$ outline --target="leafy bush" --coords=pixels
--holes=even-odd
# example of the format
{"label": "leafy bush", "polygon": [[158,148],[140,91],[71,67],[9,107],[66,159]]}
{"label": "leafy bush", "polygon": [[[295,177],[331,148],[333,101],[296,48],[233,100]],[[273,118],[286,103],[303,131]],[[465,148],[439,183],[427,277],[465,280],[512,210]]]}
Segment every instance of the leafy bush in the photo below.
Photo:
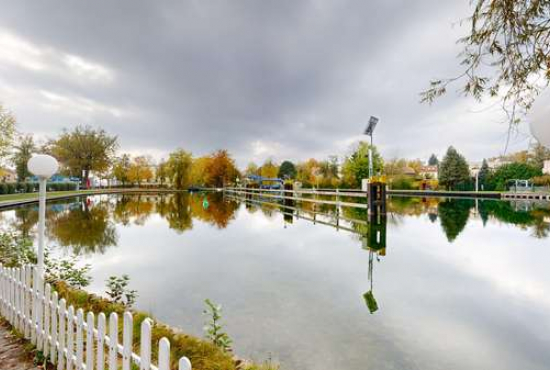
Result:
{"label": "leafy bush", "polygon": [[32,242],[28,239],[19,237],[12,233],[7,233],[3,234],[0,234],[0,263],[7,267],[18,267],[23,265],[36,263],[36,256]]}
{"label": "leafy bush", "polygon": [[126,307],[131,307],[135,303],[137,296],[137,291],[128,289],[130,279],[128,275],[124,274],[122,277],[112,276],[106,281],[108,290],[107,289],[106,294],[110,297],[111,301],[115,303],[122,304]]}
{"label": "leafy bush", "polygon": [[550,175],[545,175],[541,176],[537,176],[532,179],[535,186],[550,186]]}
{"label": "leafy bush", "polygon": [[509,180],[519,179],[522,180],[528,180],[542,175],[542,170],[533,165],[522,163],[509,163],[511,164],[506,164],[500,167],[490,176],[488,180],[489,184],[497,190],[502,191],[507,190]]}
{"label": "leafy bush", "polygon": [[392,189],[399,190],[411,190],[415,189],[415,182],[413,178],[406,176],[400,176],[393,178],[391,184]]}
{"label": "leafy bush", "polygon": [[230,351],[232,342],[228,334],[223,331],[223,327],[220,323],[221,317],[221,306],[214,303],[208,299],[205,299],[206,308],[203,312],[204,315],[207,316],[208,320],[204,328],[206,333],[206,337],[217,347],[221,349],[225,352]]}
{"label": "leafy bush", "polygon": [[50,257],[50,253],[46,249],[44,258],[44,262],[46,270],[46,280],[51,283],[54,283],[58,281],[63,281],[72,286],[78,289],[88,286],[91,282],[91,278],[88,274],[91,268],[89,264],[79,267],[77,265],[77,257],[73,256],[55,259]]}
{"label": "leafy bush", "polygon": [[7,183],[6,186],[7,184],[7,189],[6,194],[14,194],[16,190],[16,188],[15,184],[11,183]]}

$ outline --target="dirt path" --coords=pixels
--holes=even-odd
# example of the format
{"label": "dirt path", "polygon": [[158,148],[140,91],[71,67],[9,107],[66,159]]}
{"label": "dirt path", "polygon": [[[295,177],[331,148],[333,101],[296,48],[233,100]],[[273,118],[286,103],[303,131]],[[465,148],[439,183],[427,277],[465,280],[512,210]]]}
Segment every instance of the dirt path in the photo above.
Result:
{"label": "dirt path", "polygon": [[30,356],[26,353],[24,348],[25,342],[12,334],[6,325],[6,324],[0,322],[0,370],[37,370],[41,368],[35,366]]}

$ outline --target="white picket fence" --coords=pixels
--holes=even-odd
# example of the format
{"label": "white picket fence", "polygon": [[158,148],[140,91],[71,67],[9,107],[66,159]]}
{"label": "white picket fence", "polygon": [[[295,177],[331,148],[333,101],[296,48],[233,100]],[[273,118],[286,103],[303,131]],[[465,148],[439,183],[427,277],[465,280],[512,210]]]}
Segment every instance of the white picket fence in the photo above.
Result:
{"label": "white picket fence", "polygon": [[[115,313],[110,313],[108,328],[105,313],[98,313],[96,322],[94,312],[85,313],[82,309],[76,309],[72,306],[66,307],[65,299],[58,299],[58,292],[53,292],[49,283],[41,287],[36,267],[26,266],[19,268],[5,268],[0,263],[0,314],[13,326],[36,346],[52,363],[57,364],[57,370],[104,370],[107,366],[107,370],[130,370],[135,368],[133,364],[137,365],[140,370],[170,370],[170,342],[165,337],[159,341],[158,366],[151,364],[151,337],[152,321],[148,318],[141,323],[140,355],[133,352],[133,315],[126,311],[123,316],[123,328],[122,343],[119,342],[118,324],[119,316]],[[191,363],[185,356],[179,360],[179,370],[191,370]]]}

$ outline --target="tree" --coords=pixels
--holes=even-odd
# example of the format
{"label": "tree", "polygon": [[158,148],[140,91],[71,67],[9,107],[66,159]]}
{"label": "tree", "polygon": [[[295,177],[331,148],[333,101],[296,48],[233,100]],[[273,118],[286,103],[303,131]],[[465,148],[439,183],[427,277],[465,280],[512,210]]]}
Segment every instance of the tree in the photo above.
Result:
{"label": "tree", "polygon": [[210,160],[207,166],[206,171],[208,175],[208,185],[216,187],[223,187],[234,180],[241,175],[236,167],[235,162],[228,152],[227,150],[218,150],[210,156]]}
{"label": "tree", "polygon": [[549,149],[542,145],[538,143],[537,144],[533,146],[532,151],[533,151],[532,158],[532,164],[536,167],[542,169],[543,169],[545,160],[550,160],[550,149]]}
{"label": "tree", "polygon": [[404,171],[407,166],[407,160],[405,159],[394,158],[388,161],[385,161],[384,166],[384,174],[389,177],[392,178],[398,176],[402,176],[404,173]]}
{"label": "tree", "polygon": [[155,175],[156,181],[162,186],[168,177],[168,166],[166,161],[162,160],[158,163],[157,169]]}
{"label": "tree", "polygon": [[116,179],[122,183],[124,187],[129,180],[128,175],[131,164],[130,154],[124,154],[120,157],[114,160],[114,164],[112,170],[112,176],[116,178]]}
{"label": "tree", "polygon": [[338,160],[337,156],[330,156],[327,160],[319,161],[319,170],[320,180],[321,186],[326,187],[335,187],[339,185]]}
{"label": "tree", "polygon": [[69,174],[80,177],[86,187],[91,170],[101,172],[108,169],[112,161],[117,144],[117,136],[109,136],[103,129],[94,129],[88,126],[78,126],[72,131],[64,130],[58,139],[54,140],[49,143],[49,150],[62,164]]}
{"label": "tree", "polygon": [[152,166],[151,159],[144,156],[140,156],[135,158],[132,162],[129,167],[127,176],[129,181],[133,183],[137,183],[139,187],[143,181],[150,181],[153,177],[153,173],[151,169]]}
{"label": "tree", "polygon": [[276,178],[278,174],[279,170],[279,167],[271,160],[273,159],[267,159],[264,163],[260,169],[260,175],[265,178]]}
{"label": "tree", "polygon": [[407,162],[407,166],[413,170],[415,174],[415,175],[419,175],[423,166],[423,164],[421,160],[419,159],[415,159],[417,160],[411,160]]}
{"label": "tree", "polygon": [[15,166],[18,181],[23,182],[28,177],[32,174],[28,171],[27,164],[32,155],[36,148],[32,135],[26,135],[20,139],[20,142],[16,145],[14,147],[15,150],[12,157],[12,162]]}
{"label": "tree", "polygon": [[177,189],[185,189],[189,186],[190,182],[190,175],[192,163],[192,158],[191,153],[187,152],[183,149],[179,149],[171,153],[167,162],[168,174],[173,186]]}
{"label": "tree", "polygon": [[320,166],[318,161],[312,158],[311,158],[305,162],[299,163],[296,167],[297,172],[296,179],[305,185],[317,185],[318,179],[320,175]]}
{"label": "tree", "polygon": [[478,174],[478,181],[480,186],[482,186],[483,190],[490,190],[488,186],[489,184],[489,180],[491,176],[491,171],[486,160],[487,159],[484,159],[481,167]]}
{"label": "tree", "polygon": [[212,159],[210,156],[204,156],[194,159],[193,159],[190,178],[190,183],[194,185],[201,186],[208,186],[209,176],[207,172],[207,168],[208,168]]}
{"label": "tree", "polygon": [[253,162],[249,162],[245,170],[245,173],[247,176],[252,175],[259,175],[259,169],[258,165]]}
{"label": "tree", "polygon": [[542,176],[542,170],[538,168],[533,165],[524,163],[511,163],[500,166],[495,172],[491,179],[493,184],[496,189],[501,191],[507,189],[509,181],[517,179],[522,180],[528,180],[538,176]]}
{"label": "tree", "polygon": [[[345,160],[342,171],[343,173],[344,181],[347,185],[360,188],[362,179],[367,179],[369,176],[369,158],[368,154],[369,144],[366,142],[360,142],[352,155]],[[374,174],[380,173],[383,169],[383,161],[375,145],[373,148],[373,162]]]}
{"label": "tree", "polygon": [[296,178],[297,171],[295,165],[291,162],[287,160],[283,161],[279,168],[278,175],[279,179],[280,178],[286,179],[284,178],[292,179]]}
{"label": "tree", "polygon": [[464,67],[463,73],[453,78],[433,80],[427,90],[422,93],[422,101],[430,103],[446,92],[449,84],[458,80],[464,80],[463,93],[480,100],[484,97],[498,97],[508,114],[511,123],[517,123],[518,111],[528,110],[539,93],[550,81],[550,0],[525,0],[521,1],[501,0],[476,0],[473,14],[468,20],[471,26],[467,35],[458,41],[464,46],[461,63]]}
{"label": "tree", "polygon": [[440,164],[439,171],[439,183],[447,188],[452,190],[459,184],[464,183],[470,180],[470,173],[468,164],[464,157],[455,150],[453,146],[449,147],[445,156]]}
{"label": "tree", "polygon": [[5,110],[1,104],[0,105],[0,161],[8,154],[14,139],[16,131],[15,130],[16,122],[15,118],[9,111]]}
{"label": "tree", "polygon": [[428,160],[428,165],[431,166],[437,166],[439,163],[439,161],[436,155],[434,154],[432,154]]}

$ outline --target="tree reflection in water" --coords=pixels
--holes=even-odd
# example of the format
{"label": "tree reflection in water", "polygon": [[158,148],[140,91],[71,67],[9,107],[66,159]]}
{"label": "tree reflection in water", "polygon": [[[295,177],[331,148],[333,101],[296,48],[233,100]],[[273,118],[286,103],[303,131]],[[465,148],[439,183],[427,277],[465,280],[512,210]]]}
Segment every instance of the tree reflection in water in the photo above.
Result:
{"label": "tree reflection in water", "polygon": [[77,203],[73,203],[66,209],[59,212],[50,212],[50,216],[47,223],[47,230],[49,238],[58,242],[60,246],[72,248],[72,252],[77,255],[92,253],[104,253],[107,248],[117,244],[117,237],[116,228],[110,218],[110,202],[101,200],[97,201],[92,200],[92,197],[87,197],[82,201]]}
{"label": "tree reflection in water", "polygon": [[474,200],[470,199],[448,199],[438,204],[438,213],[442,229],[446,235],[449,242],[453,242],[466,226],[470,214],[470,210],[474,205]]}

